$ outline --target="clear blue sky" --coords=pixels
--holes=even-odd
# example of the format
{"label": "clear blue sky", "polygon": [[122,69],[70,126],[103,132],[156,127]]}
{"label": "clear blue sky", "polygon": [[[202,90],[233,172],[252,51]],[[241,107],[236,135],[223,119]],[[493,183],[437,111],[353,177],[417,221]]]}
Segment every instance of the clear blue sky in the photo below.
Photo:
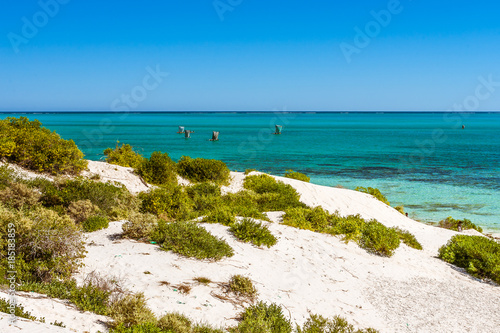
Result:
{"label": "clear blue sky", "polygon": [[[500,84],[479,87],[481,99],[474,99],[480,76],[500,82],[500,3],[491,0],[459,1],[401,0],[398,7],[394,1],[242,0],[154,0],[131,1],[60,0],[59,8],[54,7],[54,0],[31,1],[3,0],[3,9],[0,14],[0,111],[63,110],[163,110],[167,111],[294,110],[330,111],[377,110],[431,110],[444,111],[467,100],[472,110],[500,110]],[[148,68],[170,73],[158,84],[148,75]],[[391,17],[383,16],[383,24],[377,23],[371,12],[389,11]],[[359,30],[365,32],[367,27],[370,36],[354,40]]]}

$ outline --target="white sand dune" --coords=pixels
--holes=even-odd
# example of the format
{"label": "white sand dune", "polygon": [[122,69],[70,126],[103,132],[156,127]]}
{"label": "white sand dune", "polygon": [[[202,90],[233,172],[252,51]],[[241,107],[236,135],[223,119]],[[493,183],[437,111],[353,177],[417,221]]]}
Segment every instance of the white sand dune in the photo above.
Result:
{"label": "white sand dune", "polygon": [[[158,246],[119,238],[123,221],[110,223],[110,228],[87,234],[87,255],[84,261],[85,266],[76,277],[80,280],[87,274],[94,271],[122,281],[124,287],[132,291],[144,293],[152,310],[159,316],[168,312],[184,313],[193,319],[221,326],[232,325],[243,306],[216,297],[224,294],[220,284],[228,281],[231,275],[240,274],[250,277],[258,289],[258,299],[282,305],[287,316],[300,325],[311,312],[326,316],[341,315],[359,327],[373,327],[383,332],[500,332],[500,290],[498,286],[477,280],[436,258],[438,248],[447,242],[456,232],[425,225],[412,220],[370,196],[356,191],[320,186],[280,177],[275,177],[297,189],[303,202],[311,206],[321,206],[331,212],[338,211],[341,215],[358,214],[367,219],[374,218],[388,226],[397,226],[413,233],[425,248],[422,252],[402,245],[390,259],[370,254],[353,243],[346,244],[336,237],[293,228],[279,224],[282,214],[278,212],[268,213],[272,223],[267,223],[272,233],[278,237],[278,244],[271,248],[259,248],[236,240],[224,225],[202,224],[211,233],[225,239],[235,250],[235,256],[216,262],[195,260],[181,257],[173,253],[160,250]],[[79,332],[103,330],[99,322],[102,318],[88,313],[82,314],[66,306],[53,310],[60,301],[19,298],[19,302],[35,315],[48,317],[57,313],[67,327]],[[141,190],[140,181],[127,170],[106,166],[100,174],[111,180],[123,182],[129,189]],[[243,173],[231,173],[233,180],[231,185],[222,189],[226,193],[241,190],[244,177]],[[206,286],[197,284],[193,279],[197,277],[207,277],[213,282]],[[189,294],[181,294],[176,287],[181,284],[191,285],[192,289]],[[12,330],[10,326],[5,332],[36,332],[31,328]],[[92,167],[100,171],[103,164],[91,163]],[[1,318],[0,326],[6,321]]]}

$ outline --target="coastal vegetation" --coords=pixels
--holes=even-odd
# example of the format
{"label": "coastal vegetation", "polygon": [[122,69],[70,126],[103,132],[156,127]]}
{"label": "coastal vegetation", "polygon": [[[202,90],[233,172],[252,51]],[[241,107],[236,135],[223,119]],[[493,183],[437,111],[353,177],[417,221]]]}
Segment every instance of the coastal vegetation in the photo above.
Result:
{"label": "coastal vegetation", "polygon": [[157,151],[152,153],[149,159],[144,159],[136,171],[147,182],[156,185],[161,185],[170,186],[177,183],[176,169],[176,165],[174,161],[170,158],[168,154]]}
{"label": "coastal vegetation", "polygon": [[308,182],[310,181],[310,177],[302,173],[293,171],[294,170],[287,170],[284,175],[287,179],[288,178],[294,179],[306,182]]}
{"label": "coastal vegetation", "polygon": [[464,268],[469,274],[481,278],[488,278],[500,284],[500,244],[494,240],[481,236],[455,235],[450,239],[448,243],[439,249],[439,258],[456,266]]}
{"label": "coastal vegetation", "polygon": [[250,242],[257,246],[265,245],[269,248],[277,243],[276,237],[269,231],[268,227],[264,225],[249,218],[244,218],[241,222],[231,224],[230,230],[236,238],[244,242]]}
{"label": "coastal vegetation", "polygon": [[143,161],[144,161],[144,157],[138,153],[134,151],[133,147],[128,144],[123,144],[120,146],[118,146],[119,142],[118,141],[114,149],[109,148],[105,149],[103,153],[106,157],[106,163],[113,164],[125,167],[139,168]]}
{"label": "coastal vegetation", "polygon": [[87,167],[87,161],[83,159],[84,155],[72,140],[64,140],[57,134],[42,126],[38,120],[31,121],[25,117],[16,118],[9,117],[0,121],[0,158],[4,158],[8,161],[19,165],[25,168],[39,172],[45,172],[53,174],[78,174]]}
{"label": "coastal vegetation", "polygon": [[193,182],[210,182],[218,184],[228,184],[229,180],[230,171],[224,162],[218,160],[197,158],[193,159],[187,156],[182,156],[177,164],[177,168],[179,175],[188,179]]}
{"label": "coastal vegetation", "polygon": [[361,192],[369,194],[373,196],[380,201],[390,206],[390,204],[386,197],[381,193],[379,189],[370,187],[364,188],[366,187],[356,187],[355,190]]}
{"label": "coastal vegetation", "polygon": [[474,223],[467,219],[458,220],[454,219],[450,216],[445,219],[440,221],[439,223],[439,227],[440,227],[457,231],[459,231],[460,226],[462,230],[470,229],[474,229],[478,231],[478,232],[482,232],[482,228],[474,224]]}

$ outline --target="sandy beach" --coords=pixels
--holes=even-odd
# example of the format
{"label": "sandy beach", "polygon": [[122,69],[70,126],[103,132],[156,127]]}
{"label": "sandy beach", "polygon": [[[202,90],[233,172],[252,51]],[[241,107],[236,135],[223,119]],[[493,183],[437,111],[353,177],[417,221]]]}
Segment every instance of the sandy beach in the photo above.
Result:
{"label": "sandy beach", "polygon": [[[337,211],[342,215],[359,214],[366,219],[375,219],[389,227],[397,226],[414,234],[423,247],[422,252],[401,244],[393,257],[387,258],[370,254],[352,242],[347,244],[337,237],[294,228],[281,224],[283,212],[267,213],[271,222],[264,222],[278,239],[277,245],[271,248],[262,248],[238,241],[225,226],[214,224],[200,224],[212,234],[224,238],[234,250],[235,256],[215,262],[190,259],[162,250],[156,245],[120,238],[124,221],[111,222],[109,228],[86,234],[86,255],[82,269],[75,276],[79,282],[92,272],[118,280],[126,290],[145,293],[149,307],[159,316],[168,312],[179,312],[193,319],[222,327],[236,324],[236,317],[247,304],[221,298],[223,291],[221,284],[228,281],[231,275],[240,274],[251,278],[258,290],[258,300],[280,304],[292,321],[301,325],[311,313],[329,317],[341,315],[360,328],[370,327],[386,332],[498,332],[500,325],[500,288],[495,284],[479,280],[437,258],[437,252],[456,232],[427,225],[414,221],[369,195],[351,190],[321,186],[281,177],[275,178],[296,188],[301,197],[301,201],[312,207],[320,206],[332,213]],[[2,332],[105,332],[106,317],[79,311],[65,301],[51,299],[31,293],[18,293],[18,303],[35,316],[45,318],[45,324],[19,319],[15,325],[8,326],[8,315],[0,312],[0,328]],[[128,168],[90,161],[88,175],[99,174],[102,181],[114,181],[124,184],[133,194],[150,188]],[[224,193],[241,191],[245,174],[233,172],[231,185],[222,188]],[[197,277],[205,277],[213,281],[206,286],[193,281]],[[181,293],[177,287],[182,284],[192,286],[188,294]],[[56,320],[65,324],[65,329],[48,324]],[[6,294],[0,291],[0,297],[7,298]]]}

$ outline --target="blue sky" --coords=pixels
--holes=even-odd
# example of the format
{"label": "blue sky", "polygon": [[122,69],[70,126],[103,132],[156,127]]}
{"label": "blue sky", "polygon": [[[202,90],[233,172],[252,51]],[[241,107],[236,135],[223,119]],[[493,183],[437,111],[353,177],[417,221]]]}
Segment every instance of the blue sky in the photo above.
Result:
{"label": "blue sky", "polygon": [[[3,0],[4,7],[0,15],[0,111],[81,111],[150,110],[178,111],[204,110],[209,111],[270,111],[274,110],[325,111],[385,110],[390,111],[443,111],[464,108],[473,111],[500,110],[500,19],[500,3],[492,1],[426,1],[422,0],[380,1],[337,1],[179,0],[137,1],[53,0],[31,1]],[[161,72],[155,78],[149,72]]]}

